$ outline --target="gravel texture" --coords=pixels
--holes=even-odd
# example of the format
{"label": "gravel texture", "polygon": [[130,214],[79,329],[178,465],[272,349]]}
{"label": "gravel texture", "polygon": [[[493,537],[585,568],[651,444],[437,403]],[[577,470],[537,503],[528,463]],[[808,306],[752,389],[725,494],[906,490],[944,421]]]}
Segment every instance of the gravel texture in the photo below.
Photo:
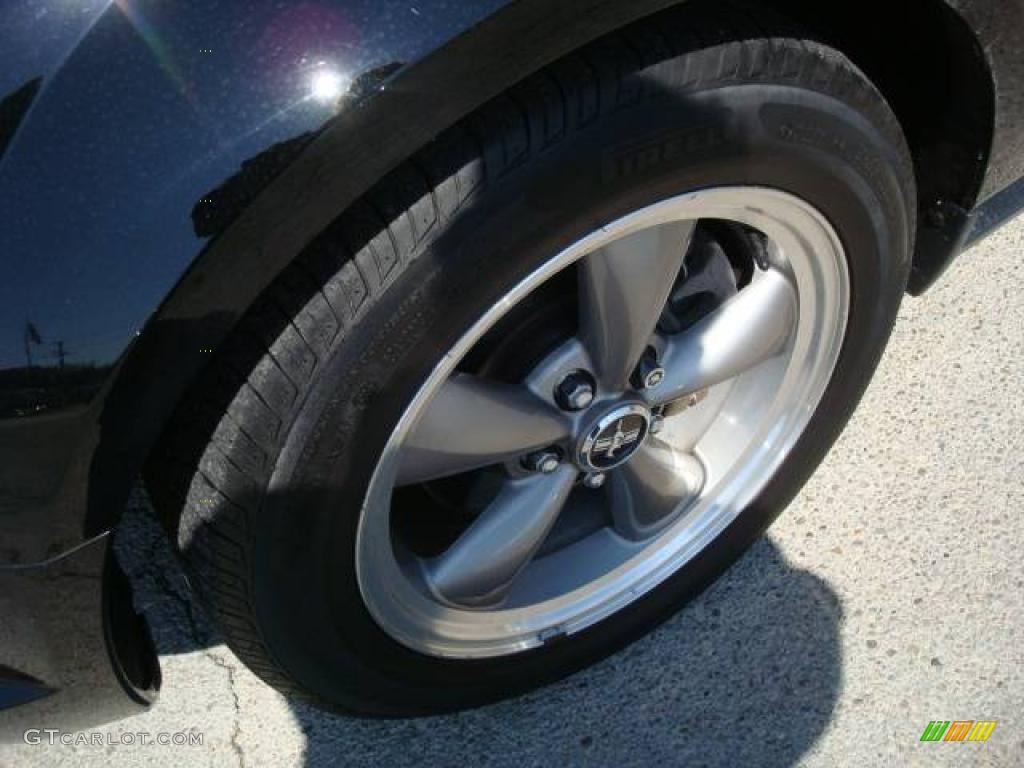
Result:
{"label": "gravel texture", "polygon": [[[121,544],[162,655],[165,691],[151,712],[100,729],[111,734],[202,731],[203,746],[0,747],[0,766],[407,765],[541,766],[562,765],[650,766],[1021,765],[1024,761],[1024,589],[1024,396],[1024,280],[1019,263],[1024,247],[1024,218],[1018,219],[967,252],[938,286],[921,299],[906,301],[893,340],[864,402],[824,465],[766,538],[705,594],[655,633],[591,670],[526,697],[468,713],[421,720],[365,721],[328,715],[281,698],[240,665],[194,606],[141,497],[134,501]],[[920,743],[918,739],[930,719],[994,719],[999,721],[988,743]]]}

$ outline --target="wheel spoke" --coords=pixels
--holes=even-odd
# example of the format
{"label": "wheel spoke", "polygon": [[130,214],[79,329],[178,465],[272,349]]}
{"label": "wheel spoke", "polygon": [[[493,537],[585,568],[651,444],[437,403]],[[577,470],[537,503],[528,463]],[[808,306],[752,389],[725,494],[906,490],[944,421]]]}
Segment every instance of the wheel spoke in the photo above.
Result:
{"label": "wheel spoke", "polygon": [[614,527],[621,535],[632,540],[648,539],[670,520],[672,513],[687,499],[695,497],[701,490],[705,476],[703,464],[691,454],[675,450],[667,443],[656,438],[650,438],[629,461],[610,475],[609,491]]}
{"label": "wheel spoke", "polygon": [[573,486],[578,471],[571,465],[565,464],[551,474],[539,474],[507,481],[495,499],[452,545],[440,556],[426,563],[426,577],[435,592],[448,602],[463,605],[495,605],[504,597],[515,578],[527,564],[541,545],[563,506]]}
{"label": "wheel spoke", "polygon": [[645,392],[651,405],[660,405],[732,378],[781,352],[796,320],[797,304],[793,287],[784,275],[774,270],[765,273],[718,309],[678,335],[669,337],[667,347],[661,361],[666,373],[663,383]]}
{"label": "wheel spoke", "polygon": [[402,445],[397,484],[403,485],[446,476],[509,460],[564,439],[569,435],[570,425],[562,413],[538,398],[525,387],[495,382],[462,373],[453,376],[441,387]]}
{"label": "wheel spoke", "polygon": [[647,228],[614,241],[586,257],[581,267],[581,329],[584,342],[596,367],[599,380],[610,391],[620,391],[628,385],[630,375],[648,344],[683,262],[695,225],[695,221],[678,221]]}

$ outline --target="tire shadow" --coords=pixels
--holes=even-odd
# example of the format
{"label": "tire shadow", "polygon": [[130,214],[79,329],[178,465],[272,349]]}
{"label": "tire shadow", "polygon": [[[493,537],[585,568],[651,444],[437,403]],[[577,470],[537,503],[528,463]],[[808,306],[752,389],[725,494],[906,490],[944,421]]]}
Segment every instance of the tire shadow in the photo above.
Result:
{"label": "tire shadow", "polygon": [[[289,702],[296,723],[305,734],[304,766],[365,765],[468,765],[481,766],[592,765],[785,766],[795,764],[828,725],[837,699],[841,676],[839,625],[843,614],[838,597],[819,576],[793,567],[767,536],[710,588],[655,632],[601,663],[556,684],[511,701],[452,715],[406,720],[363,720],[324,713],[301,702]],[[138,608],[147,616],[160,654],[186,653],[221,642],[190,594],[161,530],[142,502],[132,504],[119,533],[119,557],[134,583]]]}

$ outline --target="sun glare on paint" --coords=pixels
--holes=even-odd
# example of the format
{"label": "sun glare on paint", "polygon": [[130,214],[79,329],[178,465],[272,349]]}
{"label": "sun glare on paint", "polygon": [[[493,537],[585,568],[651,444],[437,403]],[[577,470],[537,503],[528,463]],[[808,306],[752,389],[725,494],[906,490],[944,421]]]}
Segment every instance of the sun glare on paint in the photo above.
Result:
{"label": "sun glare on paint", "polygon": [[326,104],[335,103],[343,93],[347,84],[346,79],[339,72],[326,67],[318,69],[312,73],[310,81],[310,95],[314,100]]}

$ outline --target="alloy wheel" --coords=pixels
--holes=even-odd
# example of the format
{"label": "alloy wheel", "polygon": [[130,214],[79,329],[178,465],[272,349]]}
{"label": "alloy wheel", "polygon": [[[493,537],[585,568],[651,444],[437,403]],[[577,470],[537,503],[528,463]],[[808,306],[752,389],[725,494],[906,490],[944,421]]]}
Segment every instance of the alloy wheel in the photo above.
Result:
{"label": "alloy wheel", "polygon": [[[365,604],[384,631],[410,648],[433,655],[463,658],[494,656],[525,650],[588,627],[649,591],[696,555],[756,497],[801,435],[829,381],[842,345],[850,296],[843,249],[833,228],[810,204],[784,192],[759,187],[721,187],[681,195],[629,214],[583,237],[525,277],[468,330],[430,374],[399,421],[379,461],[363,508],[356,545],[356,571]],[[465,367],[490,330],[552,281],[572,272],[576,324],[517,377],[492,377]],[[435,489],[448,484],[462,488],[454,533],[437,552],[418,548],[396,523],[396,500],[413,488]],[[421,526],[444,527],[444,509],[413,508]],[[723,227],[737,235],[728,249],[705,232]]]}

